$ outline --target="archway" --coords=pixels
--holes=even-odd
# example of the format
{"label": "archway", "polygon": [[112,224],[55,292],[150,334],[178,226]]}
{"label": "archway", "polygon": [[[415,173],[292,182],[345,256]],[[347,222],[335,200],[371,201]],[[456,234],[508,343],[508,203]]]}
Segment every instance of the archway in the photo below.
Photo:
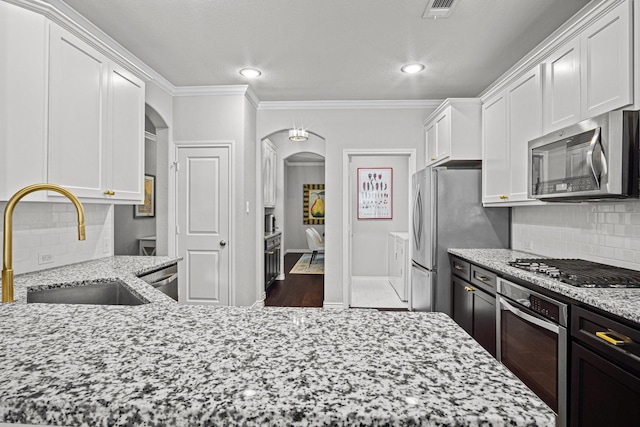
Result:
{"label": "archway", "polygon": [[[261,185],[258,187],[263,189],[262,204],[264,215],[273,215],[276,220],[277,231],[282,233],[282,247],[280,259],[281,268],[277,280],[283,280],[287,272],[283,271],[285,255],[289,252],[309,252],[305,232],[306,227],[303,221],[303,184],[325,184],[325,138],[308,130],[309,140],[297,142],[288,140],[288,129],[283,129],[272,133],[261,140]],[[269,204],[264,204],[268,181],[265,176],[265,168],[268,164],[265,155],[265,144],[274,148],[276,156],[275,191],[275,203]],[[313,224],[320,233],[324,233],[324,224]],[[266,297],[266,288],[262,285],[259,293]],[[264,231],[265,221],[261,221],[262,230]],[[264,259],[260,268],[264,271]]]}

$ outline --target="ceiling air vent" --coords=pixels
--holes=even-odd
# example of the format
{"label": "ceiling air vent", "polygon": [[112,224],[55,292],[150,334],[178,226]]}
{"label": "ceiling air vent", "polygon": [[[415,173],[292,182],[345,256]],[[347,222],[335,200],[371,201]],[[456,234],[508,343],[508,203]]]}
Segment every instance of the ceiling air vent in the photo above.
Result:
{"label": "ceiling air vent", "polygon": [[430,0],[422,16],[424,18],[430,18],[434,19],[441,18],[446,18],[450,16],[458,0]]}

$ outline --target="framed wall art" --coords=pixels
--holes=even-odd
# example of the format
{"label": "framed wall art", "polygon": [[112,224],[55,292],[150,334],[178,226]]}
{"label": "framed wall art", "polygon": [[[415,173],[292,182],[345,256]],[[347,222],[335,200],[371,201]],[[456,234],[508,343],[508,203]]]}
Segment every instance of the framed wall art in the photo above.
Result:
{"label": "framed wall art", "polygon": [[146,218],[155,217],[155,175],[144,175],[144,204],[134,206],[134,218]]}
{"label": "framed wall art", "polygon": [[358,219],[393,219],[392,192],[393,173],[392,168],[357,168],[357,199]]}
{"label": "framed wall art", "polygon": [[325,209],[325,184],[303,184],[303,224],[324,225]]}

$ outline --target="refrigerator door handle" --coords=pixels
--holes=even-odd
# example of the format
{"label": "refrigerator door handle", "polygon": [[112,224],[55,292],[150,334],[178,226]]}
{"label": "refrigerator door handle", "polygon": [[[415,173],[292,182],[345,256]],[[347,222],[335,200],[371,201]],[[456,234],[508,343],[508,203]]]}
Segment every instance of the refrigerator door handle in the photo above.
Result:
{"label": "refrigerator door handle", "polygon": [[414,205],[413,231],[414,235],[414,239],[417,250],[420,251],[421,247],[420,237],[422,233],[422,221],[423,223],[422,214],[422,199],[420,189],[418,186],[416,193]]}
{"label": "refrigerator door handle", "polygon": [[437,263],[437,249],[438,245],[437,238],[438,235],[437,230],[437,207],[438,199],[437,195],[438,181],[438,169],[432,169],[431,190],[431,196],[429,201],[430,205],[430,212],[431,242],[428,243],[431,245],[432,270],[436,270],[438,266]]}

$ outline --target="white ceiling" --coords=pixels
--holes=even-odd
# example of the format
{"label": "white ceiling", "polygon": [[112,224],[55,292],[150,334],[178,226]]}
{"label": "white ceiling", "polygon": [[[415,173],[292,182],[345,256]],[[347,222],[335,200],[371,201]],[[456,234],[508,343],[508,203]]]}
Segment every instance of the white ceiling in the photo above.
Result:
{"label": "white ceiling", "polygon": [[[421,17],[431,0],[70,0],[64,1],[176,86],[231,85],[248,83],[261,101],[358,100],[404,100],[476,96],[589,1],[585,0],[458,0],[450,18],[433,20]],[[421,62],[427,66],[422,73],[407,76],[398,69],[407,62]],[[244,67],[256,67],[263,71],[262,76],[250,81],[239,75],[238,70]]]}

